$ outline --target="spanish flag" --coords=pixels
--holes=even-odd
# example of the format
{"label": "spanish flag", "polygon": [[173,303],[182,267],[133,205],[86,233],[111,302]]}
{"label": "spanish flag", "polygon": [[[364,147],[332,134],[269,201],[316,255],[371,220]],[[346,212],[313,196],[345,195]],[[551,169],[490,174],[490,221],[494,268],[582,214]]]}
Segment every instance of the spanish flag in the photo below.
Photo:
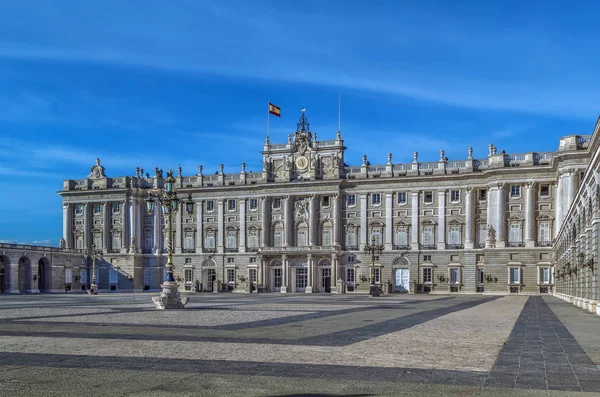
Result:
{"label": "spanish flag", "polygon": [[278,117],[280,117],[281,111],[280,112],[280,107],[278,107],[269,102],[269,113],[274,115]]}

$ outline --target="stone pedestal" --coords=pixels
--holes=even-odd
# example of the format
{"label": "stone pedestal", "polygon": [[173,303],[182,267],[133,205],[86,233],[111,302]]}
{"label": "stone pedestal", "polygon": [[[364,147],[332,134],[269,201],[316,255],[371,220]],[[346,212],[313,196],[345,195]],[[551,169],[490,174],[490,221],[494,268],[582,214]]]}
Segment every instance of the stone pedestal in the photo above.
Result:
{"label": "stone pedestal", "polygon": [[345,294],[346,292],[346,286],[344,281],[340,278],[341,279],[338,279],[336,286],[336,293],[339,294]]}
{"label": "stone pedestal", "polygon": [[91,288],[87,291],[89,295],[97,295],[98,293],[98,285],[96,284],[91,284],[90,287]]}
{"label": "stone pedestal", "polygon": [[280,292],[283,293],[287,293],[287,286],[281,286],[280,288]]}
{"label": "stone pedestal", "polygon": [[175,282],[166,282],[160,286],[164,289],[159,296],[155,296],[152,298],[153,302],[158,310],[173,309],[183,309],[187,303],[189,299],[188,297],[181,297],[178,288],[178,284]]}
{"label": "stone pedestal", "polygon": [[313,287],[311,286],[307,286],[305,289],[305,293],[313,293]]}
{"label": "stone pedestal", "polygon": [[221,283],[217,280],[216,279],[213,283],[213,293],[217,293],[220,292],[221,287]]}

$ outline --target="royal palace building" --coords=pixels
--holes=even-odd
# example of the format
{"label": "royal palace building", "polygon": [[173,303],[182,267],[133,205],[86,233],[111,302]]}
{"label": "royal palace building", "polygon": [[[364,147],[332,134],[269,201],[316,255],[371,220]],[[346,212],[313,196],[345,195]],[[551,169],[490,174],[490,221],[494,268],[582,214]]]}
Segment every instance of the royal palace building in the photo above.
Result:
{"label": "royal palace building", "polygon": [[[247,171],[244,162],[238,172],[226,173],[222,165],[217,174],[204,174],[201,165],[195,175],[184,175],[181,167],[173,173],[178,198],[193,201],[193,212],[178,210],[173,221],[175,275],[181,290],[298,293],[368,293],[372,279],[385,292],[530,294],[559,292],[574,295],[585,292],[588,302],[597,301],[595,270],[587,264],[598,256],[597,238],[600,222],[597,200],[600,164],[598,157],[598,124],[592,135],[572,135],[560,138],[556,152],[507,154],[490,144],[485,153],[476,157],[472,148],[465,148],[466,160],[449,160],[441,149],[439,162],[420,162],[416,151],[412,163],[396,164],[389,153],[384,164],[372,165],[364,154],[361,166],[348,166],[340,130],[328,140],[318,140],[303,111],[295,130],[284,143],[272,143],[267,136],[262,151],[262,171]],[[98,158],[86,179],[65,181],[60,194],[63,200],[63,237],[60,242],[65,251],[88,252],[93,245],[101,251],[96,260],[97,279],[101,291],[157,291],[164,279],[168,236],[166,216],[159,211],[146,212],[147,195],[163,192],[167,174],[155,167],[151,175],[138,167],[133,176],[108,177]],[[52,283],[61,286],[68,281],[74,290],[88,289],[91,277],[91,258],[69,267],[71,276],[58,272]],[[573,269],[581,252],[584,257],[579,273],[586,281],[573,282],[574,274],[563,276],[567,262]]]}

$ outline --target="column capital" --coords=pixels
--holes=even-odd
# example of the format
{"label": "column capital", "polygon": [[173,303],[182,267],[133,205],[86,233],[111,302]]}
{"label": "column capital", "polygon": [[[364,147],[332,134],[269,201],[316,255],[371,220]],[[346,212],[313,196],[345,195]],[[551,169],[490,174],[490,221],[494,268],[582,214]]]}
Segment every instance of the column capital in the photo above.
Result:
{"label": "column capital", "polygon": [[467,193],[468,194],[472,194],[474,190],[473,187],[469,187],[471,186],[465,188],[465,189]]}
{"label": "column capital", "polygon": [[498,190],[504,189],[504,188],[506,184],[504,183],[497,183],[496,185]]}
{"label": "column capital", "polygon": [[530,189],[534,187],[535,187],[536,182],[527,181],[529,182],[525,182],[524,186],[528,189]]}

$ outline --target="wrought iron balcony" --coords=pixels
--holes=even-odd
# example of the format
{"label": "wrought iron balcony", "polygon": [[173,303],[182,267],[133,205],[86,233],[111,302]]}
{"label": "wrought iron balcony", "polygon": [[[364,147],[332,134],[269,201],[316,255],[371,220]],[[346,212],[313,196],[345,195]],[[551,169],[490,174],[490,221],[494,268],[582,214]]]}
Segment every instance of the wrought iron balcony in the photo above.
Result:
{"label": "wrought iron balcony", "polygon": [[239,252],[239,248],[237,247],[225,247],[225,252]]}
{"label": "wrought iron balcony", "polygon": [[359,247],[357,246],[346,246],[346,250],[349,251],[358,251],[359,249]]}
{"label": "wrought iron balcony", "polygon": [[460,244],[447,244],[446,247],[448,249],[464,249],[464,245]]}
{"label": "wrought iron balcony", "polygon": [[216,253],[217,251],[217,249],[215,248],[209,248],[203,247],[202,252],[205,253]]}
{"label": "wrought iron balcony", "polygon": [[537,244],[538,247],[551,247],[553,245],[553,241],[538,241]]}
{"label": "wrought iron balcony", "polygon": [[393,249],[396,250],[409,250],[411,249],[411,245],[393,245]]}
{"label": "wrought iron balcony", "polygon": [[249,252],[257,252],[259,251],[259,247],[247,247],[246,251]]}
{"label": "wrought iron balcony", "polygon": [[120,249],[114,248],[112,249],[111,250],[110,248],[109,253],[120,253],[121,251]]}
{"label": "wrought iron balcony", "polygon": [[183,253],[195,253],[196,251],[196,249],[183,249]]}
{"label": "wrought iron balcony", "polygon": [[422,244],[421,247],[421,249],[430,250],[436,250],[437,248],[438,247],[434,244]]}
{"label": "wrought iron balcony", "polygon": [[523,242],[510,242],[509,240],[508,245],[510,247],[525,247],[525,243]]}

